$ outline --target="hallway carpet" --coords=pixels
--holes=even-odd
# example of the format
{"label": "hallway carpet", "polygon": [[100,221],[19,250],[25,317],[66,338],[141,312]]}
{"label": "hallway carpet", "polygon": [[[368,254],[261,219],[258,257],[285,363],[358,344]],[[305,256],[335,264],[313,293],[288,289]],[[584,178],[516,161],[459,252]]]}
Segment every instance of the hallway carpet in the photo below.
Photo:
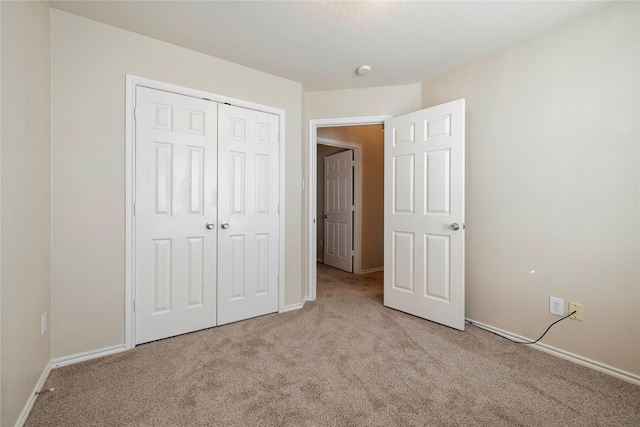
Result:
{"label": "hallway carpet", "polygon": [[382,272],[358,276],[318,265],[318,298],[300,310],[257,318],[142,345],[130,351],[53,370],[45,386],[56,391],[40,395],[26,423],[28,427],[43,426],[519,426],[640,426],[640,387],[524,346],[516,345],[483,330],[471,327],[462,333],[382,306]]}

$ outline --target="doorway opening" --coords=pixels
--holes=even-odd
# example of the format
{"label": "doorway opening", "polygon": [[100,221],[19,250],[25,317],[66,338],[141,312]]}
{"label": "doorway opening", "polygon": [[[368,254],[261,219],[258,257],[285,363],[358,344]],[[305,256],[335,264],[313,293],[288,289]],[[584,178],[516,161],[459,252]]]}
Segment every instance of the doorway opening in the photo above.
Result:
{"label": "doorway opening", "polygon": [[391,116],[375,116],[375,117],[311,120],[309,139],[309,174],[308,179],[310,196],[309,201],[309,228],[308,232],[309,252],[309,283],[308,300],[316,299],[317,262],[322,260],[323,247],[320,243],[323,238],[322,225],[324,212],[320,212],[318,200],[324,196],[317,189],[323,185],[318,184],[320,165],[327,146],[345,149],[353,149],[356,167],[354,174],[353,258],[353,273],[358,274],[383,270],[384,260],[383,248],[384,238],[383,190],[384,174],[383,164],[384,150],[384,137],[383,126],[384,120]]}

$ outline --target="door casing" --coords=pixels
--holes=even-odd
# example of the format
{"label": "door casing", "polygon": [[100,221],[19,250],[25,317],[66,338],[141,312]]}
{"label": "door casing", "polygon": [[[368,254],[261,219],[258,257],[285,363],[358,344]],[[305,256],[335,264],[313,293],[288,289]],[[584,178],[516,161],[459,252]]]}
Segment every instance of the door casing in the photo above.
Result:
{"label": "door casing", "polygon": [[[308,213],[308,294],[305,300],[316,300],[317,256],[317,212],[317,147],[318,143],[329,145],[330,140],[317,137],[317,129],[323,127],[357,126],[366,125],[383,124],[385,119],[392,117],[391,115],[375,116],[309,120],[309,132],[307,184],[309,196]],[[361,269],[359,246],[359,229],[361,222],[361,208],[355,222],[354,232],[356,252],[354,259],[354,273],[359,273]],[[357,145],[342,143],[345,148],[361,148]],[[361,190],[355,195],[356,201],[360,199]],[[356,181],[362,179],[357,176],[362,172],[356,172]]]}
{"label": "door casing", "polygon": [[153,80],[133,75],[126,74],[125,134],[125,299],[124,303],[125,322],[124,339],[125,349],[135,348],[135,316],[134,311],[135,285],[135,221],[134,214],[135,188],[135,126],[134,115],[136,87],[141,86],[192,97],[201,98],[220,103],[228,103],[236,106],[270,113],[279,116],[279,194],[280,204],[279,227],[279,250],[278,311],[282,312],[284,308],[284,285],[285,281],[284,256],[284,236],[285,226],[284,222],[285,202],[284,152],[285,140],[285,110],[189,88]]}

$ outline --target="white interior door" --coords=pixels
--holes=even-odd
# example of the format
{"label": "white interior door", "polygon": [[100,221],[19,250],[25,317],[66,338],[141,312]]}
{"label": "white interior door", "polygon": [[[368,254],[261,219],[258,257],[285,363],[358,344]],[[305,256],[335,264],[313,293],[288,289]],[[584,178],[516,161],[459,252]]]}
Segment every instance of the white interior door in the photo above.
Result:
{"label": "white interior door", "polygon": [[147,88],[138,87],[136,91],[135,190],[135,300],[136,344],[142,343],[214,326],[216,322],[216,229],[207,229],[207,223],[216,224],[216,177],[217,103]]}
{"label": "white interior door", "polygon": [[464,326],[464,138],[465,103],[463,98],[455,101],[394,118],[385,120],[385,207],[384,302],[386,306],[462,330]]}
{"label": "white interior door", "polygon": [[219,104],[219,215],[220,221],[218,249],[218,325],[278,311],[279,219],[278,167],[279,145],[279,121],[276,115],[223,104]]}
{"label": "white interior door", "polygon": [[347,150],[324,158],[324,205],[325,209],[324,220],[324,264],[349,272],[353,272],[352,251],[353,207],[353,150]]}

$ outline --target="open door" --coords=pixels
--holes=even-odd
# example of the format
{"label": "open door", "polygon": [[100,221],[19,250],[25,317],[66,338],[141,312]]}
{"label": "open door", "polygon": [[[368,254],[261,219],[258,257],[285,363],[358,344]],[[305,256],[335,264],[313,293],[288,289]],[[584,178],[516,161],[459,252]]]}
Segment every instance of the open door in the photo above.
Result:
{"label": "open door", "polygon": [[384,305],[417,316],[458,329],[463,330],[465,313],[464,252],[464,204],[465,100],[461,99],[441,105],[385,120],[385,203]]}
{"label": "open door", "polygon": [[353,218],[353,150],[347,150],[324,158],[324,206],[325,210],[324,221],[324,264],[349,272],[353,272],[352,240]]}

